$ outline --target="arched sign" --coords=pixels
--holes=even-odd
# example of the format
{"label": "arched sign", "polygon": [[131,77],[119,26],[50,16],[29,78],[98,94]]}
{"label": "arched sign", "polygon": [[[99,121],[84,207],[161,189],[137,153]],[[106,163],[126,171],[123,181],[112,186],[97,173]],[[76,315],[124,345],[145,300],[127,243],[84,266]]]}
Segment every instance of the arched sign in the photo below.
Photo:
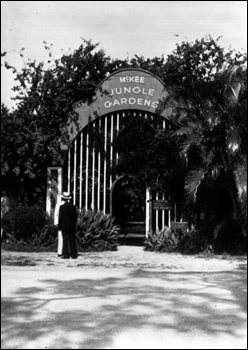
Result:
{"label": "arched sign", "polygon": [[[83,103],[76,104],[74,110],[76,112],[70,120],[68,125],[69,139],[68,141],[72,141],[81,130],[90,122],[106,114],[122,110],[140,110],[160,115],[166,118],[172,113],[171,108],[161,108],[161,102],[167,98],[168,94],[161,80],[160,80],[150,73],[146,71],[138,69],[124,69],[114,73],[105,79],[98,87],[96,91],[96,96],[94,100],[91,104]],[[62,148],[67,148],[67,146],[63,144]],[[75,121],[75,115],[77,116]]]}
{"label": "arched sign", "polygon": [[100,112],[107,113],[122,109],[136,109],[145,110],[154,113],[157,111],[160,100],[168,95],[161,81],[159,80],[149,73],[141,70],[123,70],[116,73],[107,78],[101,85],[97,91],[96,99],[101,107]]}

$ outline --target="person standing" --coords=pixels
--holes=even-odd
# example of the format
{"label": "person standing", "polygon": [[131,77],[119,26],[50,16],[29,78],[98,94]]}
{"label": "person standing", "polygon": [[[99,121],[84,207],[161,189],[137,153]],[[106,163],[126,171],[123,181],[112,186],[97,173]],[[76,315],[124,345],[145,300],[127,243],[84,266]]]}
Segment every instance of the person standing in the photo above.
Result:
{"label": "person standing", "polygon": [[64,204],[61,205],[59,209],[58,226],[58,230],[62,231],[63,242],[62,253],[62,258],[67,259],[70,257],[73,259],[77,259],[77,249],[75,240],[75,236],[77,217],[77,211],[76,206],[70,203],[69,201],[71,197],[69,192],[63,192],[61,199],[64,199]]}
{"label": "person standing", "polygon": [[54,213],[54,225],[56,226],[57,230],[58,238],[58,242],[57,251],[58,257],[61,257],[62,255],[63,240],[62,235],[62,231],[60,230],[58,230],[58,224],[59,210],[62,200],[61,201],[59,197],[58,198],[55,208]]}

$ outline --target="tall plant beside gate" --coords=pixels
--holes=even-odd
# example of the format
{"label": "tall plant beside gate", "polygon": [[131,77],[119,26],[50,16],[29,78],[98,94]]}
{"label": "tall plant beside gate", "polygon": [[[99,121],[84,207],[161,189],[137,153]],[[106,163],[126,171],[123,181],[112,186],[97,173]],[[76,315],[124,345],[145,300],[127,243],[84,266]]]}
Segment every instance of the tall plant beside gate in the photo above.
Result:
{"label": "tall plant beside gate", "polygon": [[109,214],[104,214],[103,212],[88,210],[83,209],[79,214],[77,223],[76,232],[76,238],[77,244],[79,249],[88,251],[91,250],[95,251],[110,250],[117,250],[117,246],[118,234],[120,231],[120,227],[114,224],[114,218]]}

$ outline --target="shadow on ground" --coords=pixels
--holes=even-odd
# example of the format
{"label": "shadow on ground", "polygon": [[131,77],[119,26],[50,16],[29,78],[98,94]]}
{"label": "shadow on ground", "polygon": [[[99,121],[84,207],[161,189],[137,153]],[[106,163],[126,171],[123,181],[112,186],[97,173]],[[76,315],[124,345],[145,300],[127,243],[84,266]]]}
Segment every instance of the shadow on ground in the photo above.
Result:
{"label": "shadow on ground", "polygon": [[[38,349],[75,349],[134,348],[139,349],[166,348],[212,348],[204,347],[204,339],[233,339],[237,341],[244,337],[243,330],[245,326],[247,309],[246,300],[246,275],[243,271],[218,273],[204,272],[194,273],[180,272],[168,273],[161,271],[157,272],[146,270],[127,270],[124,276],[116,270],[112,277],[107,277],[106,272],[101,276],[89,275],[82,269],[80,277],[77,273],[77,278],[65,279],[48,278],[40,280],[37,287],[18,288],[13,295],[2,299],[2,349],[12,348],[19,349],[29,348]],[[192,347],[186,347],[185,339],[189,339]],[[194,346],[194,338],[203,341]],[[228,347],[216,345],[215,349]]]}

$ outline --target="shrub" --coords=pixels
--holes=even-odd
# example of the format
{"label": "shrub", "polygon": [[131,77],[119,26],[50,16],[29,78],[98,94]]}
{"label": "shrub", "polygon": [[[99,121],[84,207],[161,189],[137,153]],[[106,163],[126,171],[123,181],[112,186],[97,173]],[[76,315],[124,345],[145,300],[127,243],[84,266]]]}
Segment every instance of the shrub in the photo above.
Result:
{"label": "shrub", "polygon": [[53,223],[53,218],[51,217],[47,217],[45,224],[42,228],[32,235],[29,239],[29,243],[31,246],[39,248],[43,250],[46,250],[46,248],[57,248],[57,228]]}
{"label": "shrub", "polygon": [[57,227],[53,223],[53,217],[47,217],[44,226],[40,230],[38,229],[36,233],[32,234],[28,239],[24,240],[21,238],[16,238],[14,232],[10,233],[10,231],[6,235],[6,241],[2,245],[3,248],[7,250],[18,251],[57,251]]}
{"label": "shrub", "polygon": [[239,221],[231,218],[221,222],[216,223],[214,233],[214,243],[215,251],[218,253],[226,252],[227,253],[237,253],[244,252],[246,248],[247,241],[245,237],[242,232],[242,228]]}
{"label": "shrub", "polygon": [[22,240],[27,241],[32,235],[40,232],[41,228],[45,225],[46,221],[46,215],[45,210],[39,207],[18,206],[10,214],[9,221],[10,219],[10,228],[14,236],[18,240]]}
{"label": "shrub", "polygon": [[177,248],[178,243],[179,239],[172,231],[170,228],[166,227],[163,230],[150,233],[148,233],[148,237],[145,239],[144,244],[144,250],[152,251],[169,252],[175,251]]}
{"label": "shrub", "polygon": [[120,231],[120,227],[114,224],[114,218],[112,218],[110,214],[105,214],[101,212],[88,210],[87,212],[84,208],[79,214],[77,222],[76,235],[76,241],[79,249],[86,250],[94,250],[98,251],[109,250],[117,250],[117,236]]}
{"label": "shrub", "polygon": [[211,253],[214,252],[213,244],[210,243],[207,239],[200,237],[198,231],[194,230],[187,232],[181,239],[178,243],[178,251],[183,254],[197,254],[203,252],[207,252]]}
{"label": "shrub", "polygon": [[202,241],[208,242],[213,245],[213,248],[216,253],[239,253],[247,251],[247,229],[246,215],[244,213],[240,212],[237,219],[228,216],[218,217],[213,217],[202,220],[199,226],[199,235],[202,239]]}
{"label": "shrub", "polygon": [[180,239],[187,233],[188,227],[188,222],[172,222],[171,225],[171,230],[173,234],[174,232],[175,238],[176,236],[179,240]]}
{"label": "shrub", "polygon": [[203,238],[200,238],[198,232],[194,230],[187,232],[181,232],[181,229],[173,229],[166,227],[164,230],[151,233],[150,232],[144,242],[145,250],[153,251],[166,252],[179,252],[183,254],[196,254],[202,252],[213,252],[213,245]]}

